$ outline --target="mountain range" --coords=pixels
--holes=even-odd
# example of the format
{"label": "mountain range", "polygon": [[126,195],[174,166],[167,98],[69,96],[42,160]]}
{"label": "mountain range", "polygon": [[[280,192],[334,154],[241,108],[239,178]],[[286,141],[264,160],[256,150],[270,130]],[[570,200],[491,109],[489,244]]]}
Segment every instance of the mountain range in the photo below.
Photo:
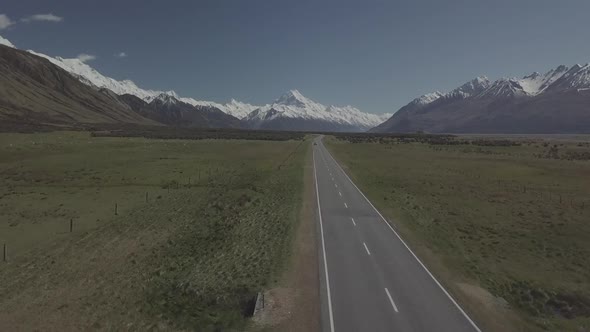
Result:
{"label": "mountain range", "polygon": [[8,40],[0,36],[0,118],[3,123],[34,123],[48,125],[63,125],[77,123],[127,123],[147,125],[313,131],[429,132],[440,133],[590,133],[590,65],[559,66],[543,74],[536,72],[521,78],[503,78],[492,82],[485,75],[473,79],[447,93],[433,92],[416,98],[393,114],[377,115],[363,112],[351,106],[340,107],[320,104],[304,96],[297,90],[291,90],[267,105],[253,105],[234,100],[224,104],[180,96],[173,91],[160,91],[139,88],[132,80],[117,80],[103,75],[81,60],[53,57],[33,51],[19,50]]}
{"label": "mountain range", "polygon": [[380,123],[386,119],[390,115],[386,114],[379,116],[373,114],[365,113],[351,106],[339,107],[331,105],[326,106],[308,99],[296,90],[291,90],[276,100],[271,104],[258,108],[247,115],[243,120],[248,128],[257,129],[290,130],[293,128],[310,131],[365,131],[371,128],[371,123]]}
{"label": "mountain range", "polygon": [[[198,100],[190,97],[181,97],[173,91],[159,91],[139,88],[132,80],[119,81],[103,75],[81,60],[50,56],[30,50],[27,53],[46,59],[51,63],[68,72],[82,83],[98,91],[106,89],[114,93],[112,97],[123,104],[130,103],[128,108],[146,118],[163,124],[198,127],[237,127],[255,129],[294,130],[312,131],[316,130],[345,131],[366,131],[387,119],[391,114],[377,115],[363,112],[353,107],[324,106],[305,97],[298,90],[291,90],[271,103],[263,106],[252,105],[234,100],[224,104],[215,102]],[[14,45],[0,36],[0,43],[14,49]],[[132,95],[140,100],[131,98]]]}
{"label": "mountain range", "polygon": [[570,67],[561,65],[543,74],[536,72],[521,78],[503,78],[492,82],[485,76],[478,77],[445,94],[436,92],[420,96],[401,108],[390,118],[370,131],[375,132],[419,132],[446,133],[590,133],[590,65],[576,65]]}

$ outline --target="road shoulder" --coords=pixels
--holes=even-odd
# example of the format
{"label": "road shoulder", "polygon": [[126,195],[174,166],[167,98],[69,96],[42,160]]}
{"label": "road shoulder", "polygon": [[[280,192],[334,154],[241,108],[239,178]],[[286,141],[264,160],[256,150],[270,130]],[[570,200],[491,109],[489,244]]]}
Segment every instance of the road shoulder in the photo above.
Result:
{"label": "road shoulder", "polygon": [[296,226],[294,240],[291,248],[292,252],[288,266],[277,286],[264,292],[265,306],[254,318],[256,330],[269,331],[320,331],[320,301],[318,271],[317,240],[315,222],[315,195],[313,187],[312,141],[310,139],[306,156],[303,180],[304,182],[302,202],[299,214],[299,222]]}

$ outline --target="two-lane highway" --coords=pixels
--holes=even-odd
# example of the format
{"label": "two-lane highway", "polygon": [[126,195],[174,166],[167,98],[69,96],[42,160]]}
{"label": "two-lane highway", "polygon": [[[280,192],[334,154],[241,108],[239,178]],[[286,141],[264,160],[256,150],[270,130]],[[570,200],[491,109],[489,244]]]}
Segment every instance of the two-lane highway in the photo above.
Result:
{"label": "two-lane highway", "polygon": [[420,261],[346,174],[323,145],[322,136],[314,140],[313,156],[318,212],[322,313],[322,326],[324,331],[480,331],[474,323]]}

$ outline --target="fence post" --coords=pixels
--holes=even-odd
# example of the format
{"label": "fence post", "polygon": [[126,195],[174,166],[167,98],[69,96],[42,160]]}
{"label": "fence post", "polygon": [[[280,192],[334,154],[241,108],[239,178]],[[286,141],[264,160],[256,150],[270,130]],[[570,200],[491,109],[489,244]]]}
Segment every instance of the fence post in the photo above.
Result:
{"label": "fence post", "polygon": [[117,203],[115,203],[115,207],[114,212],[115,215],[118,215],[118,207]]}
{"label": "fence post", "polygon": [[6,262],[7,258],[6,259],[7,253],[7,246],[5,242],[3,245],[3,262]]}
{"label": "fence post", "polygon": [[71,234],[73,230],[73,218],[71,218],[70,221],[70,228],[69,230]]}
{"label": "fence post", "polygon": [[148,192],[146,192],[145,195],[145,200],[147,204],[148,201]]}

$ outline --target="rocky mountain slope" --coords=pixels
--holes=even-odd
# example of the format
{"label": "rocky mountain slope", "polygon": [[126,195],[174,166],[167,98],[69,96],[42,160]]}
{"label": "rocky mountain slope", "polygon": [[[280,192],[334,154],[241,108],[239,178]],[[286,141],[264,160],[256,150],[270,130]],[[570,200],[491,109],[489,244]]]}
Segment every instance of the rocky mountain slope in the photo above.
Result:
{"label": "rocky mountain slope", "polygon": [[54,65],[47,60],[26,52],[4,45],[0,45],[0,118],[3,122],[49,124],[55,125],[77,123],[131,123],[155,125],[154,121],[145,118],[130,109],[126,104],[114,101],[112,97],[81,82],[64,70]]}
{"label": "rocky mountain slope", "polygon": [[148,118],[163,124],[186,127],[215,128],[240,128],[241,124],[240,120],[232,116],[221,111],[215,107],[198,105],[194,106],[181,101],[165,92],[154,98],[149,103],[140,98],[130,94],[123,94],[117,98],[131,107],[136,112],[144,117]]}
{"label": "rocky mountain slope", "polygon": [[[0,117],[7,123],[21,124],[26,123],[48,125],[61,125],[100,123],[123,123],[213,128],[240,127],[241,123],[238,119],[212,106],[194,106],[178,100],[173,92],[162,92],[158,94],[154,91],[140,89],[131,81],[117,81],[103,76],[77,59],[52,58],[35,52],[18,50],[3,37],[0,41],[0,81],[2,88],[0,92]],[[129,90],[141,95],[144,99],[128,94],[119,94]],[[78,74],[67,71],[63,68],[76,68]]]}

